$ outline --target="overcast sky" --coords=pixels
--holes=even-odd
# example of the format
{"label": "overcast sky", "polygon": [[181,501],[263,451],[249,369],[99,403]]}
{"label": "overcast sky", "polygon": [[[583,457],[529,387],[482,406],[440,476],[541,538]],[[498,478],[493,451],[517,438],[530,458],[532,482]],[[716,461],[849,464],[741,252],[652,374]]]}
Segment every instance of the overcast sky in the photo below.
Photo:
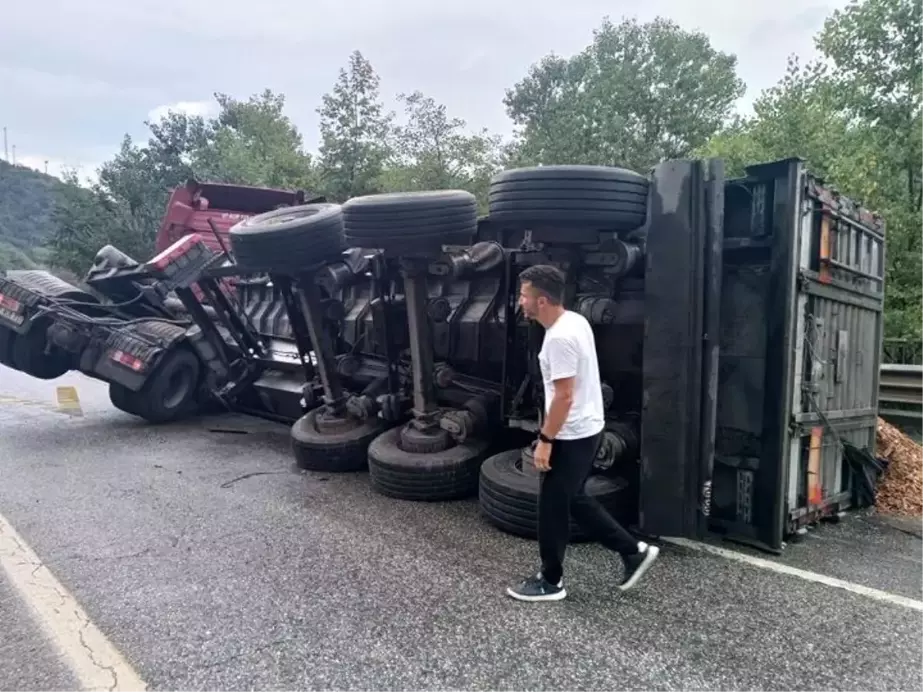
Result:
{"label": "overcast sky", "polygon": [[739,107],[745,110],[760,91],[780,79],[790,53],[809,59],[815,55],[812,38],[832,10],[846,4],[844,0],[784,0],[747,4],[734,0],[468,0],[464,2],[413,0],[29,0],[4,3],[0,16],[0,125],[8,128],[10,145],[16,144],[17,161],[41,169],[48,159],[50,174],[65,166],[79,166],[87,174],[114,153],[124,133],[145,138],[144,119],[175,105],[197,112],[210,108],[214,90],[244,98],[267,87],[286,93],[289,114],[303,132],[308,148],[317,146],[317,107],[352,51],[359,48],[380,74],[385,101],[393,108],[395,94],[418,89],[446,104],[451,114],[465,119],[470,126],[508,134],[512,131],[502,104],[504,90],[523,77],[530,65],[547,54],[572,55],[586,46],[605,14],[617,22],[624,14],[648,20],[659,14],[709,35],[715,48],[737,54],[739,73],[749,88]]}

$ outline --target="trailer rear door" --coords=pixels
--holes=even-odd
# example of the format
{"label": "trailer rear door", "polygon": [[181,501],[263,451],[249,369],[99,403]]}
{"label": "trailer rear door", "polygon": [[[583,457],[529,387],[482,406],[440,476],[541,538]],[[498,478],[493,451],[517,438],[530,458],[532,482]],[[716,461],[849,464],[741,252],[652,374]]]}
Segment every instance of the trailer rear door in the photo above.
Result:
{"label": "trailer rear door", "polygon": [[643,533],[658,536],[700,537],[706,531],[710,502],[715,423],[718,354],[717,345],[720,293],[724,174],[720,161],[669,161],[655,167],[652,178],[650,222],[646,242],[645,297],[645,330],[643,360],[643,403],[639,500],[639,528]]}
{"label": "trailer rear door", "polygon": [[828,189],[806,172],[801,161],[794,159],[750,167],[745,178],[730,182],[726,191],[723,292],[717,442],[711,526],[731,538],[773,551],[781,551],[786,534],[822,516],[842,510],[851,504],[853,472],[844,457],[844,443],[870,451],[874,449],[884,300],[884,234],[881,220]]}

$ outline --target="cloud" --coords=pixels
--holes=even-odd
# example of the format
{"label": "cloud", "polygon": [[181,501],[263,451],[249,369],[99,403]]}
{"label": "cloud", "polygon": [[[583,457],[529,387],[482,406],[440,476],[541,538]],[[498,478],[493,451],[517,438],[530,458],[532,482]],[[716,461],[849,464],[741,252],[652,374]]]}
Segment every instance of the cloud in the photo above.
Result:
{"label": "cloud", "polygon": [[776,0],[771,4],[732,3],[727,0],[646,0],[583,0],[562,5],[560,0],[468,0],[464,3],[435,3],[430,0],[353,0],[348,3],[324,0],[296,4],[288,0],[266,0],[258,7],[250,0],[80,0],[31,0],[27,3],[6,3],[0,30],[0,94],[16,96],[0,101],[0,125],[7,125],[22,152],[46,152],[55,159],[92,161],[85,150],[115,152],[124,133],[145,139],[144,120],[171,109],[198,113],[217,91],[243,99],[266,88],[285,93],[288,114],[303,132],[307,147],[317,146],[318,106],[352,51],[360,49],[378,71],[387,107],[397,109],[396,94],[418,89],[446,105],[452,116],[463,118],[473,130],[485,127],[504,135],[512,129],[502,104],[504,91],[524,76],[530,65],[551,52],[569,56],[587,46],[605,14],[617,21],[624,15],[647,21],[658,15],[672,18],[685,28],[703,30],[717,48],[737,54],[738,71],[749,87],[742,108],[783,75],[790,52],[809,60],[814,54],[812,39],[826,17],[847,0]]}
{"label": "cloud", "polygon": [[150,110],[147,117],[152,122],[156,122],[167,116],[171,112],[194,116],[208,117],[217,114],[218,110],[218,104],[214,101],[199,100],[201,101],[180,101],[170,104],[160,105]]}

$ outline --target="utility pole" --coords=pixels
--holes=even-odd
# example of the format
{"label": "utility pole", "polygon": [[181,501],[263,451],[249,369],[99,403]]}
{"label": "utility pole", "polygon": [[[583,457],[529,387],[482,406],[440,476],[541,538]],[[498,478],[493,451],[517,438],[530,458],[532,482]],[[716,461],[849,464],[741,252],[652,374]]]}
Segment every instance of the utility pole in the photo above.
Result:
{"label": "utility pole", "polygon": [[44,171],[45,175],[48,175],[48,160],[45,160],[44,163]]}

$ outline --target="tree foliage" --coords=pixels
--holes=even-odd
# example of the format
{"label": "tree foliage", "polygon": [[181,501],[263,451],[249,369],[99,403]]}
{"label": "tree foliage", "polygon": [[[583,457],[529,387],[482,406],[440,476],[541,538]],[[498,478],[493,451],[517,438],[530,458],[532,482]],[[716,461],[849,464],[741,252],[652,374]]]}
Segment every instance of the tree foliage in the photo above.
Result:
{"label": "tree foliage", "polygon": [[[144,258],[152,246],[156,225],[152,225],[153,205],[145,200],[139,207],[136,198],[117,198],[100,184],[86,190],[78,186],[78,178],[75,170],[64,173],[64,179],[68,186],[62,191],[54,212],[56,231],[50,243],[52,265],[70,270],[79,276],[85,274],[98,250],[107,244],[112,244],[130,256]],[[127,180],[118,187],[138,189],[142,187],[136,176],[126,176]],[[127,141],[123,146],[123,152],[132,145]],[[137,149],[127,149],[133,156]]]}
{"label": "tree foliage", "polygon": [[570,57],[548,55],[506,92],[504,103],[517,132],[514,141],[505,142],[485,131],[473,132],[432,98],[418,91],[397,96],[403,110],[399,118],[385,109],[378,75],[360,51],[353,52],[320,106],[320,148],[316,157],[305,151],[301,133],[285,112],[285,97],[267,90],[243,100],[217,93],[213,118],[174,113],[148,125],[149,136],[143,144],[126,137],[118,153],[99,170],[99,183],[89,189],[74,187],[75,176],[54,193],[58,208],[24,203],[16,214],[3,210],[8,201],[40,199],[17,191],[0,177],[0,262],[24,264],[38,260],[32,247],[50,242],[53,261],[83,274],[100,245],[111,242],[137,257],[149,255],[169,191],[192,176],[208,180],[318,191],[336,200],[382,191],[463,188],[475,193],[484,207],[489,179],[498,168],[535,164],[580,163],[627,166],[641,172],[662,159],[704,155],[723,156],[730,173],[741,173],[746,164],[792,156],[806,157],[809,167],[884,216],[887,223],[887,335],[919,338],[921,307],[921,198],[923,194],[923,161],[921,4],[916,0],[856,0],[830,15],[816,39],[820,60],[804,65],[792,58],[780,82],[757,97],[752,114],[743,118],[732,111],[745,86],[736,75],[736,57],[716,50],[704,34],[685,30],[667,19],[603,21],[587,48]]}
{"label": "tree foliage", "polygon": [[490,177],[499,169],[500,139],[484,130],[473,134],[468,132],[466,122],[462,119],[450,117],[445,106],[417,91],[410,94],[402,94],[398,97],[405,107],[405,123],[393,127],[393,149],[389,167],[384,183],[384,188],[393,191],[402,190],[463,189],[473,192],[484,204]]}
{"label": "tree foliage", "polygon": [[836,66],[835,80],[845,114],[868,124],[869,137],[861,154],[869,170],[865,178],[870,202],[884,215],[888,224],[888,272],[887,323],[889,335],[920,339],[923,298],[921,287],[921,214],[923,198],[923,115],[923,10],[918,0],[854,0],[846,9],[836,12],[828,19],[818,39],[818,46]]}
{"label": "tree foliage", "polygon": [[915,0],[855,0],[843,10],[835,12],[826,22],[816,41],[823,59],[804,67],[793,59],[783,80],[756,99],[753,116],[733,122],[696,153],[725,157],[731,172],[741,173],[745,164],[792,156],[805,158],[810,168],[833,182],[838,188],[884,216],[887,225],[886,310],[887,337],[919,339],[921,311],[921,171],[923,123],[921,119],[921,9]]}
{"label": "tree foliage", "polygon": [[[316,189],[318,182],[312,157],[304,151],[301,134],[284,112],[285,97],[267,90],[243,102],[221,93],[215,95],[219,111],[211,119],[172,112],[156,122],[146,123],[150,132],[147,142],[140,146],[126,135],[118,154],[100,168],[97,183],[85,194],[68,193],[60,195],[54,217],[56,228],[51,244],[53,262],[78,274],[84,273],[101,245],[112,243],[131,256],[144,258],[153,253],[154,243],[170,192],[190,178],[260,186]],[[77,184],[73,176],[66,181]]]}
{"label": "tree foliage", "polygon": [[322,143],[317,161],[304,150],[302,135],[286,114],[284,96],[267,90],[244,101],[216,93],[217,114],[210,118],[171,112],[158,121],[146,123],[150,133],[147,142],[139,145],[126,135],[119,152],[99,169],[99,181],[85,195],[61,194],[54,217],[56,229],[51,244],[54,263],[83,274],[102,244],[111,243],[140,258],[152,254],[157,231],[170,192],[191,177],[211,181],[323,192],[338,200],[388,189],[425,189],[455,187],[470,189],[486,200],[487,181],[496,168],[497,139],[483,133],[467,134],[464,121],[449,117],[445,108],[419,92],[404,98],[408,116],[404,124],[394,127],[391,114],[385,114],[379,98],[377,75],[360,53],[355,52],[320,109]]}
{"label": "tree foliage", "polygon": [[520,128],[519,161],[549,164],[574,163],[617,165],[643,171],[662,159],[682,157],[706,142],[726,121],[736,100],[744,93],[744,83],[736,76],[736,57],[715,50],[703,33],[685,31],[670,20],[659,18],[641,25],[635,20],[625,20],[616,25],[607,19],[595,32],[592,44],[571,59],[550,55],[531,68],[527,76],[507,92],[504,102],[511,120]]}
{"label": "tree foliage", "polygon": [[320,173],[326,191],[331,198],[344,201],[348,198],[378,192],[384,165],[390,153],[388,138],[392,116],[384,111],[379,92],[380,80],[371,65],[358,50],[350,55],[348,69],[341,69],[333,91],[324,95],[319,109],[321,141],[320,150]]}
{"label": "tree foliage", "polygon": [[243,102],[221,93],[215,95],[219,108],[218,116],[205,124],[200,140],[197,135],[189,139],[192,169],[199,178],[241,184],[280,188],[316,188],[318,181],[312,156],[304,151],[302,135],[285,113],[285,96],[267,90]]}
{"label": "tree foliage", "polygon": [[923,156],[923,53],[923,6],[915,0],[854,0],[846,9],[836,11],[826,22],[817,40],[818,47],[835,66],[833,81],[841,110],[846,116],[867,126],[881,165],[887,161],[889,172],[879,169],[876,173],[901,177],[903,185],[897,186],[890,180],[878,187],[876,192],[913,214],[919,215],[921,200],[921,160]]}
{"label": "tree foliage", "polygon": [[786,73],[779,83],[763,92],[753,104],[754,115],[749,118],[736,118],[694,153],[698,155],[718,156],[725,159],[727,174],[741,175],[746,165],[775,158],[798,157],[806,159],[813,170],[822,175],[828,175],[842,152],[849,132],[849,122],[832,107],[837,95],[827,77],[827,71],[823,64],[815,62],[803,67],[797,58],[792,57],[789,61]]}

